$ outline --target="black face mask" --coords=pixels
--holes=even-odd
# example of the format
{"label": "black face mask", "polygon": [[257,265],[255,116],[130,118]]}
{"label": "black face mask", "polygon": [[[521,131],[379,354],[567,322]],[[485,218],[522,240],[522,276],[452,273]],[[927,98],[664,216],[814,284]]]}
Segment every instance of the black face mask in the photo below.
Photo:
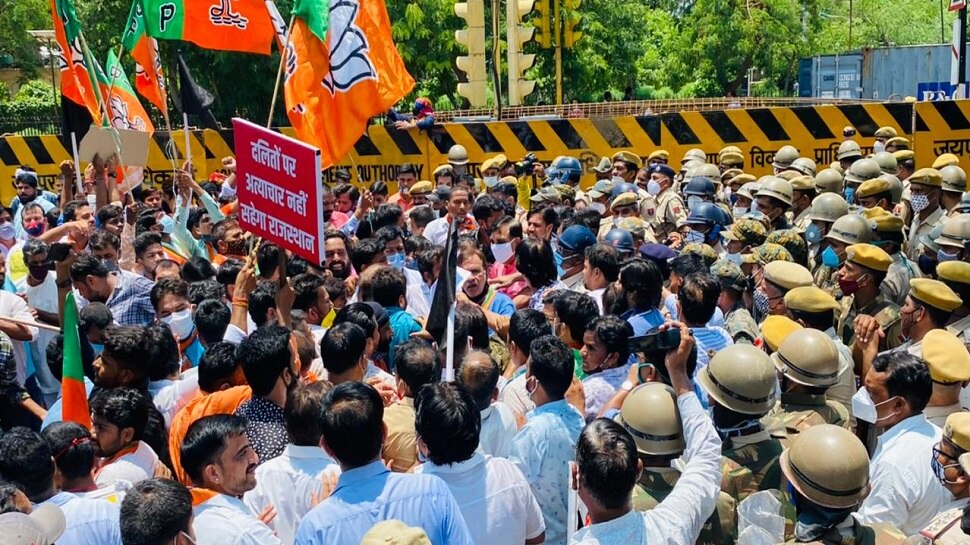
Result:
{"label": "black face mask", "polygon": [[241,256],[246,254],[246,240],[242,238],[232,242],[226,242],[226,254],[229,255]]}
{"label": "black face mask", "polygon": [[30,276],[36,280],[41,281],[45,280],[49,272],[48,265],[30,265],[28,269]]}

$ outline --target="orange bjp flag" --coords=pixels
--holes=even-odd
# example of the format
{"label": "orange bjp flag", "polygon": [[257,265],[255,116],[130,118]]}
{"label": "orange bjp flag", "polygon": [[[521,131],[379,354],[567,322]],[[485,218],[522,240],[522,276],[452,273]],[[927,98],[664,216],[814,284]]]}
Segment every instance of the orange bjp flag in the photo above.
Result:
{"label": "orange bjp flag", "polygon": [[60,49],[58,60],[61,76],[61,94],[70,100],[87,108],[95,124],[101,124],[101,109],[95,81],[81,42],[81,31],[74,6],[71,0],[51,0],[51,6],[56,40]]}
{"label": "orange bjp flag", "polygon": [[383,0],[321,0],[297,0],[293,10],[296,16],[286,54],[285,75],[285,99],[288,116],[299,139],[322,149],[322,168],[328,168],[342,159],[366,130],[368,119],[388,109],[411,91],[415,82],[407,71],[392,39],[390,22]]}
{"label": "orange bjp flag", "polygon": [[128,51],[136,62],[135,85],[138,92],[161,111],[164,116],[168,116],[166,87],[156,39],[148,36],[146,32],[147,25],[141,0],[135,0],[130,11],[122,40],[123,48]]}
{"label": "orange bjp flag", "polygon": [[264,0],[142,0],[147,34],[153,38],[189,41],[205,49],[246,52],[269,55],[272,42],[276,34],[273,23]]}

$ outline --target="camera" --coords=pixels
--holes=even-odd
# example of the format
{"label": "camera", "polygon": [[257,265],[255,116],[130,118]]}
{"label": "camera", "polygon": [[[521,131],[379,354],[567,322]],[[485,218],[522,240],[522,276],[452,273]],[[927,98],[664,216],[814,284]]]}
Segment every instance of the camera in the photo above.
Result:
{"label": "camera", "polygon": [[533,153],[529,153],[520,161],[515,164],[516,175],[520,177],[531,174],[535,165],[538,161],[537,156]]}

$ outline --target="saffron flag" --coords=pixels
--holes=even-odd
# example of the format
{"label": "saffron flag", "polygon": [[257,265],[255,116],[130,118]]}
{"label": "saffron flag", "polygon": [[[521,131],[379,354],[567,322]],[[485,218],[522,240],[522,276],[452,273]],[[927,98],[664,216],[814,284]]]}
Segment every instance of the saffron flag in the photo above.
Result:
{"label": "saffron flag", "polygon": [[87,429],[91,428],[90,412],[84,382],[83,367],[78,326],[78,311],[73,291],[68,293],[65,303],[63,331],[64,332],[63,349],[62,394],[62,419],[79,423]]}
{"label": "saffron flag", "polygon": [[206,49],[247,52],[269,55],[272,41],[275,35],[275,30],[264,0],[143,0],[148,35],[160,39],[188,41]]}
{"label": "saffron flag", "polygon": [[147,23],[145,19],[142,0],[135,0],[130,11],[122,41],[123,49],[129,51],[132,57],[136,61],[135,86],[139,94],[153,104],[167,117],[167,90],[158,50],[158,45],[155,38],[149,37],[146,32]]}
{"label": "saffron flag", "polygon": [[74,6],[71,0],[51,0],[51,7],[56,40],[60,49],[58,60],[61,76],[61,91],[63,96],[87,109],[95,123],[100,124],[102,119],[99,99],[95,80],[86,60],[86,56],[81,43],[81,31]]}
{"label": "saffron flag", "polygon": [[98,68],[98,77],[104,98],[110,118],[109,122],[110,126],[115,128],[142,131],[151,133],[155,130],[147,113],[138,100],[114,51],[109,51],[106,67],[106,73]]}
{"label": "saffron flag", "polygon": [[318,147],[322,150],[322,168],[329,168],[342,159],[364,132],[369,118],[386,110],[403,98],[414,87],[414,80],[407,71],[391,37],[391,26],[383,0],[328,0],[297,0],[294,6],[295,22],[291,29],[285,65],[285,99],[288,116],[299,139]]}

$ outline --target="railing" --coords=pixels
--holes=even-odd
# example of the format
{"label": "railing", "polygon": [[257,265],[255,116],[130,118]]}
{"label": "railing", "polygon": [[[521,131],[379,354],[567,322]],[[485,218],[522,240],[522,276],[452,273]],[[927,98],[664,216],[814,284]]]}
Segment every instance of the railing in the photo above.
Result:
{"label": "railing", "polygon": [[49,134],[58,134],[61,130],[61,117],[52,115],[42,116],[8,116],[0,116],[0,135],[11,133],[23,136],[35,136]]}

